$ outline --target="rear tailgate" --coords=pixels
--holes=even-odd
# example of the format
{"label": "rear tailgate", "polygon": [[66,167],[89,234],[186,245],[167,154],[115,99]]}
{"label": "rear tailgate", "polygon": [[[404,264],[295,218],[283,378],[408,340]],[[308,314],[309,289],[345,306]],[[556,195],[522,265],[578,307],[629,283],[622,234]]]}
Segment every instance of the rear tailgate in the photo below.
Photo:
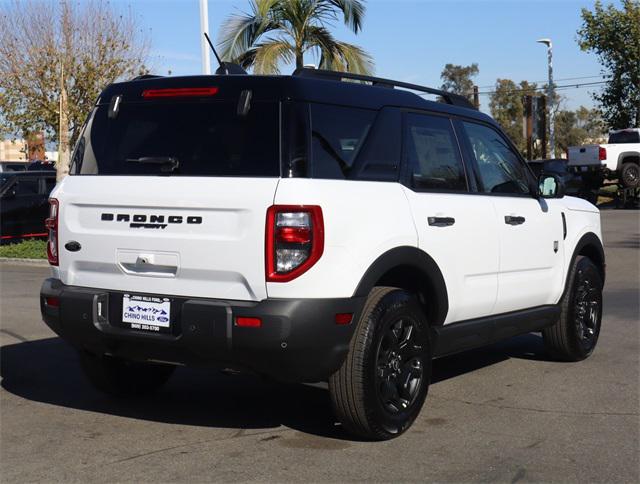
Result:
{"label": "rear tailgate", "polygon": [[[264,253],[265,219],[267,208],[272,204],[278,178],[226,178],[99,176],[69,176],[52,195],[60,200],[59,234],[60,278],[64,284],[143,293],[242,300],[260,300],[266,298]],[[64,245],[71,241],[79,242],[81,249],[69,252]]]}
{"label": "rear tailgate", "polygon": [[102,94],[77,144],[70,173],[51,196],[59,200],[59,276],[65,284],[139,293],[254,301],[266,298],[264,253],[266,213],[273,201],[280,174],[280,139],[279,98],[272,86],[248,76],[203,76],[191,78],[156,78],[111,85]]}
{"label": "rear tailgate", "polygon": [[586,145],[582,146],[574,146],[568,148],[568,166],[588,166],[601,165],[602,163],[599,157],[600,145]]}

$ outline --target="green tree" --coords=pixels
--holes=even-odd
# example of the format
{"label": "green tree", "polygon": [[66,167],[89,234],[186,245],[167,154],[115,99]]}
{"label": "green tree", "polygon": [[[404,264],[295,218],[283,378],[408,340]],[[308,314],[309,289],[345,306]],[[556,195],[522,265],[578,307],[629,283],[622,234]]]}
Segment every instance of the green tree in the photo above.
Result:
{"label": "green tree", "polygon": [[297,68],[303,67],[305,54],[310,53],[319,56],[319,68],[366,74],[373,73],[373,60],[360,46],[336,40],[327,27],[342,16],[345,25],[357,34],[361,30],[365,11],[364,0],[250,0],[251,12],[233,15],[224,22],[219,40],[222,57],[226,60],[238,63],[247,69],[251,67],[256,74],[270,74],[279,73],[279,63],[295,63]]}
{"label": "green tree", "polygon": [[591,109],[581,106],[576,111],[576,122],[578,127],[584,129],[586,136],[586,142],[593,142],[599,140],[606,140],[607,130],[605,124],[598,110],[596,109]]}
{"label": "green tree", "polygon": [[578,31],[578,41],[582,50],[595,52],[604,69],[603,73],[610,76],[602,92],[592,95],[599,105],[602,116],[611,128],[619,128],[636,127],[640,125],[640,0],[622,0],[622,9],[618,11],[612,3],[605,8],[599,0],[595,4],[593,13],[587,9],[582,9],[582,27]]}
{"label": "green tree", "polygon": [[[61,153],[67,153],[74,142],[85,119],[103,88],[118,79],[129,77],[146,72],[144,64],[148,51],[148,42],[133,16],[116,11],[104,0],[89,0],[80,3],[68,1],[55,2],[19,1],[0,3],[0,126],[2,131],[25,137],[32,131],[44,131],[49,140],[58,141]],[[68,160],[62,159],[58,165],[58,173],[61,177],[68,172]]]}
{"label": "green tree", "polygon": [[465,96],[471,100],[473,96],[473,88],[474,84],[472,78],[478,75],[479,71],[478,63],[474,63],[468,66],[455,65],[448,63],[445,66],[440,76],[443,82],[441,88],[442,90]]}
{"label": "green tree", "polygon": [[555,119],[556,147],[559,153],[565,152],[569,146],[575,146],[600,141],[604,136],[605,130],[598,111],[581,106],[578,110],[574,111],[564,110],[560,110],[556,115]]}
{"label": "green tree", "polygon": [[497,79],[494,90],[490,95],[490,110],[493,117],[502,127],[506,133],[522,153],[526,152],[526,141],[523,133],[524,109],[523,99],[525,95],[535,95],[537,91],[537,86],[526,81],[522,81],[518,86],[514,81],[507,79]]}

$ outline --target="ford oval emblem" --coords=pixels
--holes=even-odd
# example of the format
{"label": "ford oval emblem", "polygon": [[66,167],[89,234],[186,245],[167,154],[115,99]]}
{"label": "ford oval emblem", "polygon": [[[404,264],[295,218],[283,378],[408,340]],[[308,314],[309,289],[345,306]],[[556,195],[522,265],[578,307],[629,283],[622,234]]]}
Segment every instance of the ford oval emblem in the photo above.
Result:
{"label": "ford oval emblem", "polygon": [[68,251],[75,252],[79,251],[81,248],[81,246],[79,242],[75,241],[70,241],[65,244],[65,247]]}

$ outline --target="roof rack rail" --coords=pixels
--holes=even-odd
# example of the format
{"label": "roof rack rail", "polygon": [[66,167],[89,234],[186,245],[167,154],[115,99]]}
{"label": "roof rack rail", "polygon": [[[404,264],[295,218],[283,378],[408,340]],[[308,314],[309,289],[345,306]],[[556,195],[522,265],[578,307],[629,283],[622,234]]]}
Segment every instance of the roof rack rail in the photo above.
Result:
{"label": "roof rack rail", "polygon": [[392,88],[398,87],[422,92],[436,95],[441,97],[447,104],[473,109],[477,109],[466,97],[456,94],[437,89],[419,85],[387,79],[351,73],[316,69],[306,68],[299,68],[294,71],[293,76],[342,81],[344,79],[348,79],[369,82],[372,86]]}

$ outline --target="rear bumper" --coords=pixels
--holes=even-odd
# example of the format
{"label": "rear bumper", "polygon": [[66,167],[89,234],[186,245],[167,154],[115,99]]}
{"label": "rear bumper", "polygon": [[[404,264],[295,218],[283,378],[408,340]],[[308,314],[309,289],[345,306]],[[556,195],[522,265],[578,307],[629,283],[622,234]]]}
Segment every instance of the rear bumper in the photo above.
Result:
{"label": "rear bumper", "polygon": [[606,165],[600,164],[590,164],[586,165],[568,165],[567,169],[570,173],[579,174],[577,175],[584,174],[598,174],[602,173],[607,172]]}
{"label": "rear bumper", "polygon": [[[350,340],[364,303],[364,297],[333,299],[269,299],[258,302],[231,301],[212,299],[194,299],[170,296],[172,303],[172,332],[168,334],[152,333],[133,330],[121,324],[122,292],[64,285],[59,279],[46,279],[42,285],[40,303],[44,322],[56,333],[75,347],[97,354],[106,354],[138,361],[160,361],[193,366],[212,366],[245,369],[286,381],[309,382],[325,380],[339,368],[347,353]],[[261,318],[263,326],[256,328],[235,326],[236,316]],[[353,313],[352,323],[345,325],[335,324],[335,315],[339,313]],[[46,298],[58,298],[58,307],[46,304]]]}

